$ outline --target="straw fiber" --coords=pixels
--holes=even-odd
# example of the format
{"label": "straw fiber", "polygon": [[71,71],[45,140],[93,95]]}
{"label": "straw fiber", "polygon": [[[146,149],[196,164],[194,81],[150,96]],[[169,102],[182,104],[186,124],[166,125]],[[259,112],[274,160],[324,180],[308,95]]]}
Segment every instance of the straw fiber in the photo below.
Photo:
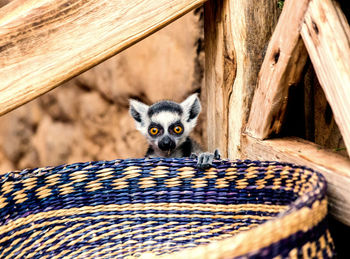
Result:
{"label": "straw fiber", "polygon": [[301,258],[332,258],[334,254],[334,247],[327,225],[327,202],[325,197],[326,185],[324,178],[319,174],[307,168],[284,163],[255,161],[215,161],[213,167],[204,171],[196,168],[196,161],[185,158],[170,159],[160,158],[104,161],[81,163],[13,172],[1,176],[0,189],[0,258],[125,258],[132,257],[151,258],[156,257],[177,258]]}

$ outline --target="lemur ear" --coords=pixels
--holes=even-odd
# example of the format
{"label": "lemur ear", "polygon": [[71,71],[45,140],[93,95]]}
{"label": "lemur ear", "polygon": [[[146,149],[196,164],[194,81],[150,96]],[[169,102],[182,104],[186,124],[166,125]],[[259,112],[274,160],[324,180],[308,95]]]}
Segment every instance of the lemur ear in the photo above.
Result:
{"label": "lemur ear", "polygon": [[129,100],[130,106],[129,111],[131,115],[134,119],[137,124],[143,125],[143,121],[145,120],[149,106],[141,102],[131,99]]}
{"label": "lemur ear", "polygon": [[189,122],[196,119],[198,116],[201,110],[201,106],[199,98],[197,93],[191,95],[180,104],[182,107],[184,111],[184,112],[187,116],[187,122]]}

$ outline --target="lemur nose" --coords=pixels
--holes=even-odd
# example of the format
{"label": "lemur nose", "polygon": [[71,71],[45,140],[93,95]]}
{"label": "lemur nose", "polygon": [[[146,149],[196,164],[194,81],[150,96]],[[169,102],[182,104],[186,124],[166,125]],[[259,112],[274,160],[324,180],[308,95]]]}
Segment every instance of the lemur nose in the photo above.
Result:
{"label": "lemur nose", "polygon": [[164,137],[159,141],[158,146],[162,151],[173,150],[175,147],[176,146],[175,143],[170,137],[166,136]]}

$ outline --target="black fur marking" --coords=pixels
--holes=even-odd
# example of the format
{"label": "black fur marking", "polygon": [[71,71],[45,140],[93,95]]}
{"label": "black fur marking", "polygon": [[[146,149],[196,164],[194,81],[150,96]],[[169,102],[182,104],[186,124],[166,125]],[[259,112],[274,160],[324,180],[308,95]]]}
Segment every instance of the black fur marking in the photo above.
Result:
{"label": "black fur marking", "polygon": [[156,103],[151,106],[150,107],[148,110],[148,116],[151,117],[152,115],[157,114],[164,111],[174,112],[180,114],[178,115],[182,115],[183,111],[180,105],[174,102],[170,101],[163,101]]}
{"label": "black fur marking", "polygon": [[149,146],[146,153],[145,157],[149,157],[150,155],[154,154],[154,151],[152,147],[150,146]]}
{"label": "black fur marking", "polygon": [[141,116],[139,112],[137,112],[132,106],[130,109],[130,112],[132,116],[137,122],[141,123],[142,119],[141,121]]}
{"label": "black fur marking", "polygon": [[[182,135],[184,131],[184,127],[180,120],[174,123],[169,126],[168,131],[169,133],[176,136],[180,136]],[[176,133],[175,134],[174,129],[176,126],[180,126],[183,129],[181,133]]]}
{"label": "black fur marking", "polygon": [[[154,138],[164,134],[164,128],[159,124],[152,122],[149,126],[148,128],[148,132],[150,136]],[[149,132],[151,128],[155,128],[154,127],[158,129],[160,131],[155,135],[150,134],[150,132]]]}
{"label": "black fur marking", "polygon": [[193,103],[189,112],[189,117],[187,121],[189,122],[190,121],[198,116],[200,111],[200,105],[198,99],[196,99],[194,103]]}
{"label": "black fur marking", "polygon": [[181,150],[183,154],[183,157],[190,157],[192,153],[192,142],[190,138],[188,137],[187,137],[184,143],[183,142],[179,148],[181,149]]}

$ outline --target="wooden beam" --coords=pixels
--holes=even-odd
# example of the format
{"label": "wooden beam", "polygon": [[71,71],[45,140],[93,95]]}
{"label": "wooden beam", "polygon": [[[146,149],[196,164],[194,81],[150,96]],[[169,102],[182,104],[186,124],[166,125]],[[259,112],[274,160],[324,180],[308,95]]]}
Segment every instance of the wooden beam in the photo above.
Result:
{"label": "wooden beam", "polygon": [[210,0],[204,4],[205,30],[205,88],[207,108],[207,119],[208,125],[207,129],[208,141],[208,149],[212,151],[218,147],[223,157],[228,157],[228,105],[235,76],[236,68],[234,53],[234,48],[231,30],[231,17],[229,7],[231,1],[223,0]]}
{"label": "wooden beam", "polygon": [[115,0],[91,0],[87,1],[73,0],[15,0],[0,9],[0,115],[5,113],[33,99],[104,60],[119,52],[154,32],[205,2],[205,0],[137,0],[133,1]]}
{"label": "wooden beam", "polygon": [[246,125],[249,109],[256,84],[257,75],[264,56],[264,49],[277,22],[278,14],[277,2],[273,0],[256,1],[252,0],[222,0],[208,2],[205,9],[205,39],[206,63],[205,88],[203,92],[207,92],[208,140],[209,151],[219,147],[224,157],[237,158],[241,156],[241,134]]}
{"label": "wooden beam", "polygon": [[335,1],[327,0],[312,0],[306,13],[304,22],[302,26],[301,34],[306,46],[318,78],[333,111],[334,116],[344,140],[349,156],[350,154],[350,93],[349,89],[350,85],[350,28],[346,18],[338,5]]}
{"label": "wooden beam", "polygon": [[323,149],[319,146],[313,143],[297,138],[288,138],[265,140],[258,140],[247,135],[245,135],[245,140],[244,151],[246,158],[252,159],[282,161],[306,166],[315,170],[323,174],[327,180],[328,186],[328,192],[330,212],[336,219],[350,226],[350,160],[345,157]]}
{"label": "wooden beam", "polygon": [[296,84],[300,81],[303,69],[306,63],[308,55],[300,35],[300,28],[310,0],[286,0],[284,7],[275,30],[271,38],[263,64],[260,71],[257,85],[252,104],[249,118],[246,130],[247,134],[260,139],[264,139],[275,133],[279,133],[281,128],[287,104],[289,88]]}

